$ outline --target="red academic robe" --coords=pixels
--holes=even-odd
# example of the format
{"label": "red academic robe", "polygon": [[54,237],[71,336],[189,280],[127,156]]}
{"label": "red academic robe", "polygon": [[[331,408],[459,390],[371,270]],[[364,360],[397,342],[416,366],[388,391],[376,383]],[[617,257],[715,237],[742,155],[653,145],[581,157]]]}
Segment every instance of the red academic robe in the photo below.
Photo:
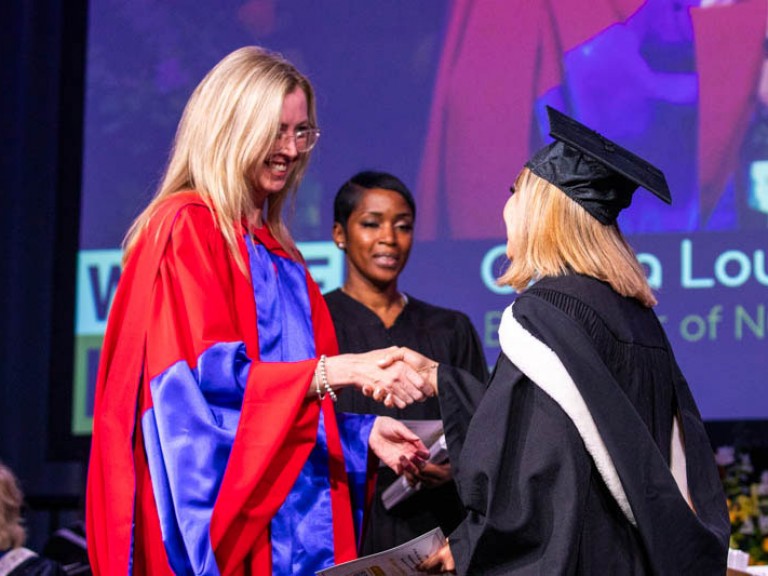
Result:
{"label": "red academic robe", "polygon": [[[220,574],[268,574],[272,571],[269,526],[314,447],[322,408],[328,442],[334,555],[336,563],[355,558],[355,539],[346,474],[333,406],[305,398],[317,362],[315,358],[294,362],[259,362],[259,337],[252,279],[242,273],[215,224],[211,213],[196,193],[184,191],[162,202],[126,263],[111,310],[102,351],[96,389],[93,434],[86,503],[88,550],[94,574],[172,574],[162,536],[140,420],[153,405],[148,382],[181,361],[194,370],[202,352],[216,343],[243,342],[250,359],[236,431],[210,519],[210,543]],[[307,285],[316,354],[335,354],[337,348],[331,319],[318,288],[307,273]],[[285,255],[278,243],[267,234],[259,238],[269,251]],[[238,244],[247,268],[248,256],[244,238]]]}

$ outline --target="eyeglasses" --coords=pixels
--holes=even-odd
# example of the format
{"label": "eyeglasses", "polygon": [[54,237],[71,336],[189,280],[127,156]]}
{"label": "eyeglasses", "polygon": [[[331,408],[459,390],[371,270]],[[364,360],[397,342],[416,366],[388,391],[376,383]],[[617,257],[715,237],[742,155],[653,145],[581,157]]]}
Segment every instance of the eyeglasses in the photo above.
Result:
{"label": "eyeglasses", "polygon": [[297,152],[302,153],[309,152],[316,144],[320,136],[320,130],[315,128],[307,128],[297,130],[293,133],[286,131],[279,131],[274,144],[275,148],[280,149],[284,148],[293,139]]}

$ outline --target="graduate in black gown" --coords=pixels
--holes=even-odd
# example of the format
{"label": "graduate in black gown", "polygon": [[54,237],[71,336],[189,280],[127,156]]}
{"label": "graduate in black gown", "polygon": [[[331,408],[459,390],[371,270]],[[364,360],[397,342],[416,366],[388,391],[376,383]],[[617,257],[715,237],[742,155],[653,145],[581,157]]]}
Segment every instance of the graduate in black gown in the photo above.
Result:
{"label": "graduate in black gown", "polygon": [[[343,288],[330,292],[325,296],[336,330],[340,352],[363,352],[396,345],[410,347],[439,362],[465,369],[481,382],[487,378],[487,363],[477,334],[466,314],[429,304],[399,291],[398,278],[405,266],[412,246],[416,209],[411,193],[402,181],[388,173],[366,171],[355,175],[341,187],[335,198],[333,239],[345,253],[347,271]],[[411,477],[411,482],[421,482],[421,491],[387,511],[381,502],[381,492],[396,480],[395,474],[383,468],[378,471],[375,492],[363,530],[361,553],[368,554],[393,547],[438,526],[447,534],[456,527],[463,517],[463,510],[451,477],[451,464],[428,464]],[[440,409],[436,397],[403,409],[387,408],[363,394],[346,391],[338,396],[337,411],[385,415],[408,420],[440,420]]]}
{"label": "graduate in black gown", "polygon": [[23,496],[18,480],[11,469],[0,462],[0,576],[66,576],[66,572],[57,562],[39,555],[24,546],[27,536],[22,516]]}
{"label": "graduate in black gown", "polygon": [[[457,485],[468,515],[449,537],[449,544],[420,568],[429,571],[453,569],[460,574],[522,574],[725,575],[730,524],[713,453],[693,396],[678,365],[663,328],[652,308],[656,301],[639,262],[617,226],[616,217],[629,203],[638,185],[667,202],[672,201],[664,176],[658,169],[559,112],[549,109],[552,143],[535,154],[518,176],[503,215],[507,226],[509,267],[498,282],[522,292],[504,312],[499,331],[501,352],[487,388],[478,395],[474,378],[456,368],[440,365],[434,374]],[[400,352],[414,367],[429,366],[432,361],[407,351]]]}

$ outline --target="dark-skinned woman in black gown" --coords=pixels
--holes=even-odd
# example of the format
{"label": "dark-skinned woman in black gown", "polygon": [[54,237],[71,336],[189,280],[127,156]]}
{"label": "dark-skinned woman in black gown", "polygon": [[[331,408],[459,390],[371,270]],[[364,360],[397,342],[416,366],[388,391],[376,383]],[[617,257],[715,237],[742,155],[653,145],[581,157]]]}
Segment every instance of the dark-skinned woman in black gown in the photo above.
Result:
{"label": "dark-skinned woman in black gown", "polygon": [[[333,240],[346,255],[346,274],[343,287],[325,295],[336,330],[340,352],[361,352],[396,345],[416,350],[437,362],[465,369],[483,383],[487,377],[487,365],[479,338],[468,317],[463,313],[429,304],[398,290],[398,279],[407,262],[412,245],[416,211],[412,195],[403,182],[391,174],[367,171],[356,174],[339,189],[334,202]],[[368,554],[393,547],[438,526],[447,534],[462,520],[463,512],[451,475],[450,463],[439,465],[428,463],[412,481],[418,481],[422,487],[416,494],[387,511],[382,504],[381,494],[397,477],[383,468],[379,470],[374,498],[362,531],[361,554]],[[440,420],[440,406],[435,398],[401,409],[387,408],[370,398],[350,390],[339,395],[336,411],[387,415],[403,420]]]}

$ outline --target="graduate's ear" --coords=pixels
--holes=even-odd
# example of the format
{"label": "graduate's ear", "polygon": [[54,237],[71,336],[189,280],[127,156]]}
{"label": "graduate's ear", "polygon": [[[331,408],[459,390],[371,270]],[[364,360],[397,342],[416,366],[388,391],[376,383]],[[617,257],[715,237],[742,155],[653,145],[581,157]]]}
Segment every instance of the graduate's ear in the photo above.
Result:
{"label": "graduate's ear", "polygon": [[338,248],[344,251],[346,250],[346,233],[343,226],[339,222],[334,222],[332,232],[332,237],[334,242]]}

